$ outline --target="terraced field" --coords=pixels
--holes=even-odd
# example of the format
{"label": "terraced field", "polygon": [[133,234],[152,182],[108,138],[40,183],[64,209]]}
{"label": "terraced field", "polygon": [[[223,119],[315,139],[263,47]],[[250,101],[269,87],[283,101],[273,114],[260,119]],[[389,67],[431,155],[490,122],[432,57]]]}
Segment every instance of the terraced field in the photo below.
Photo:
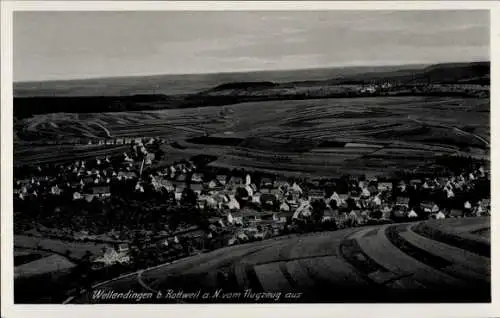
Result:
{"label": "terraced field", "polygon": [[[238,245],[182,259],[175,262],[142,270],[96,286],[92,290],[68,299],[66,303],[85,304],[128,303],[132,300],[97,299],[92,297],[96,291],[111,290],[124,293],[130,290],[140,293],[151,293],[152,297],[146,299],[146,303],[326,303],[344,302],[462,303],[491,301],[491,271],[490,238],[479,235],[478,231],[490,231],[490,218],[467,218],[456,220],[450,219],[367,227],[280,237],[253,243]],[[201,290],[210,296],[186,298],[164,295],[170,290],[192,293]],[[281,292],[281,297],[273,299],[267,298],[256,299],[245,293],[250,290],[261,295]],[[298,297],[286,297],[292,294],[301,295]]]}
{"label": "terraced field", "polygon": [[[279,171],[286,173],[329,174],[347,173],[351,171],[381,173],[404,168],[413,169],[426,166],[438,155],[445,154],[471,155],[480,158],[489,158],[490,112],[489,99],[446,97],[374,97],[368,98],[332,99],[259,102],[245,103],[221,107],[207,107],[140,112],[74,114],[53,114],[39,115],[15,122],[16,133],[19,139],[62,139],[76,137],[132,137],[161,136],[171,142],[164,147],[168,162],[201,154],[210,154],[219,158],[211,164],[216,166]],[[15,145],[15,152],[20,159],[26,155],[21,145]],[[69,157],[73,150],[68,148]]]}
{"label": "terraced field", "polygon": [[164,111],[138,112],[98,113],[61,113],[36,115],[18,122],[16,128],[19,137],[26,139],[63,139],[86,137],[93,138],[151,136],[168,136],[176,139],[188,136],[201,134],[217,125],[218,112],[214,112],[213,107],[187,110],[179,109]]}
{"label": "terraced field", "polygon": [[57,162],[68,162],[77,159],[89,159],[97,157],[103,157],[107,155],[120,154],[127,150],[129,146],[121,145],[59,145],[35,146],[14,144],[14,165],[30,165]]}

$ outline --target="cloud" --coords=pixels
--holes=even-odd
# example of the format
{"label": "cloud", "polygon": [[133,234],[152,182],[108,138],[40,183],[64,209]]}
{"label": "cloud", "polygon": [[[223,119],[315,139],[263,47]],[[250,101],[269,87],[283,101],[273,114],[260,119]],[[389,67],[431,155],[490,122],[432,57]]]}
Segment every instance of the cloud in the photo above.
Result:
{"label": "cloud", "polygon": [[16,80],[47,79],[70,77],[111,76],[134,74],[233,71],[248,69],[267,69],[300,68],[337,65],[381,64],[396,61],[401,64],[418,61],[437,62],[489,58],[489,15],[487,11],[360,11],[327,11],[261,12],[257,11],[207,12],[16,12],[14,16],[14,73]]}

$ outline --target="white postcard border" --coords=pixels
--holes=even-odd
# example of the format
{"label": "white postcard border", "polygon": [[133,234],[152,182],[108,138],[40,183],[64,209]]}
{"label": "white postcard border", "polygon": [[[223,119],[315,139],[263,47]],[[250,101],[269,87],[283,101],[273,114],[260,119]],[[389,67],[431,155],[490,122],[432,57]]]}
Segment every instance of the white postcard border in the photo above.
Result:
{"label": "white postcard border", "polygon": [[168,2],[152,1],[5,1],[1,2],[1,115],[1,256],[1,287],[2,317],[82,317],[111,316],[123,318],[130,317],[231,317],[236,316],[240,318],[253,317],[371,317],[377,316],[392,317],[489,317],[500,316],[499,293],[495,287],[500,286],[499,265],[496,255],[500,255],[500,248],[497,237],[498,220],[494,208],[491,219],[492,235],[492,304],[351,304],[249,305],[109,305],[13,305],[13,268],[12,165],[13,161],[12,128],[12,26],[13,12],[18,10],[29,11],[68,11],[105,11],[125,10],[129,11],[170,10],[230,10],[235,11],[248,10],[430,10],[491,10],[491,111],[492,207],[500,206],[499,167],[495,162],[500,160],[500,126],[496,124],[500,118],[499,111],[495,109],[500,99],[500,65],[498,60],[500,56],[500,6],[498,1],[359,1],[302,1],[221,1],[217,2],[187,1]]}

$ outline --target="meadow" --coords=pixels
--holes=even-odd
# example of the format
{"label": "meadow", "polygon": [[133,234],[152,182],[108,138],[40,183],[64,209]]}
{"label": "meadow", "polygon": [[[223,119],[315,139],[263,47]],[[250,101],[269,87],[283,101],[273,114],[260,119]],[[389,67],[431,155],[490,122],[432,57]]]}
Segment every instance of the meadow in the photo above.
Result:
{"label": "meadow", "polygon": [[[336,175],[340,173],[359,172],[387,173],[402,169],[413,169],[429,167],[437,155],[462,155],[488,159],[490,132],[489,118],[490,112],[489,99],[473,98],[408,96],[404,97],[381,97],[293,100],[243,103],[233,105],[135,112],[101,113],[70,113],[42,114],[15,121],[16,135],[21,139],[50,140],[77,137],[101,138],[138,137],[164,137],[168,142],[163,146],[166,156],[165,163],[202,154],[218,157],[211,165],[222,167],[277,171],[293,174]],[[24,162],[47,161],[74,156],[81,156],[83,152],[93,155],[122,151],[124,147],[112,146],[78,146],[58,147],[56,152],[43,147],[35,148],[16,144],[14,148],[15,157]]]}

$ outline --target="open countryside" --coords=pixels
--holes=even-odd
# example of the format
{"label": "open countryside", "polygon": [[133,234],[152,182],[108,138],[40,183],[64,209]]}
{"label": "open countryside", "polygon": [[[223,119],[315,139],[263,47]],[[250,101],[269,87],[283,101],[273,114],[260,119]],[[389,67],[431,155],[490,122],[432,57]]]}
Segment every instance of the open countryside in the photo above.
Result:
{"label": "open countryside", "polygon": [[212,164],[218,166],[270,170],[279,162],[281,171],[287,173],[299,172],[337,175],[363,170],[368,173],[383,174],[402,165],[409,167],[426,166],[438,155],[467,155],[487,159],[489,146],[489,99],[445,97],[376,97],[370,98],[259,102],[246,103],[220,107],[208,107],[138,112],[36,115],[16,122],[18,138],[38,136],[40,140],[68,140],[77,139],[83,145],[75,146],[67,145],[51,146],[56,152],[36,151],[30,146],[15,146],[16,164],[41,162],[53,160],[72,160],[71,154],[80,157],[78,153],[92,151],[95,155],[116,153],[123,150],[123,146],[116,145],[110,146],[86,145],[87,141],[98,140],[155,137],[165,138],[168,142],[164,146],[167,164],[183,157],[187,159],[200,154],[210,154],[217,158]]}
{"label": "open countryside", "polygon": [[[320,82],[277,83],[263,82],[218,83],[213,89],[193,82],[182,95],[162,96],[79,97],[67,92],[51,98],[37,88],[31,91],[34,97],[26,97],[26,86],[14,103],[20,110],[14,118],[14,225],[16,303],[111,303],[120,300],[94,299],[92,295],[158,294],[172,287],[190,292],[197,286],[225,296],[207,300],[157,299],[153,302],[255,302],[261,295],[287,291],[291,296],[280,302],[399,301],[488,301],[490,278],[477,273],[489,273],[490,99],[482,68],[474,64],[438,66],[472,84],[462,84],[458,78],[446,79],[457,83],[440,86],[439,76],[429,83],[418,83],[394,79],[394,73],[366,74],[367,80],[348,85]],[[326,295],[324,291],[343,286],[344,292]],[[50,287],[43,291],[32,287],[41,284]],[[386,291],[389,298],[373,297]]]}

